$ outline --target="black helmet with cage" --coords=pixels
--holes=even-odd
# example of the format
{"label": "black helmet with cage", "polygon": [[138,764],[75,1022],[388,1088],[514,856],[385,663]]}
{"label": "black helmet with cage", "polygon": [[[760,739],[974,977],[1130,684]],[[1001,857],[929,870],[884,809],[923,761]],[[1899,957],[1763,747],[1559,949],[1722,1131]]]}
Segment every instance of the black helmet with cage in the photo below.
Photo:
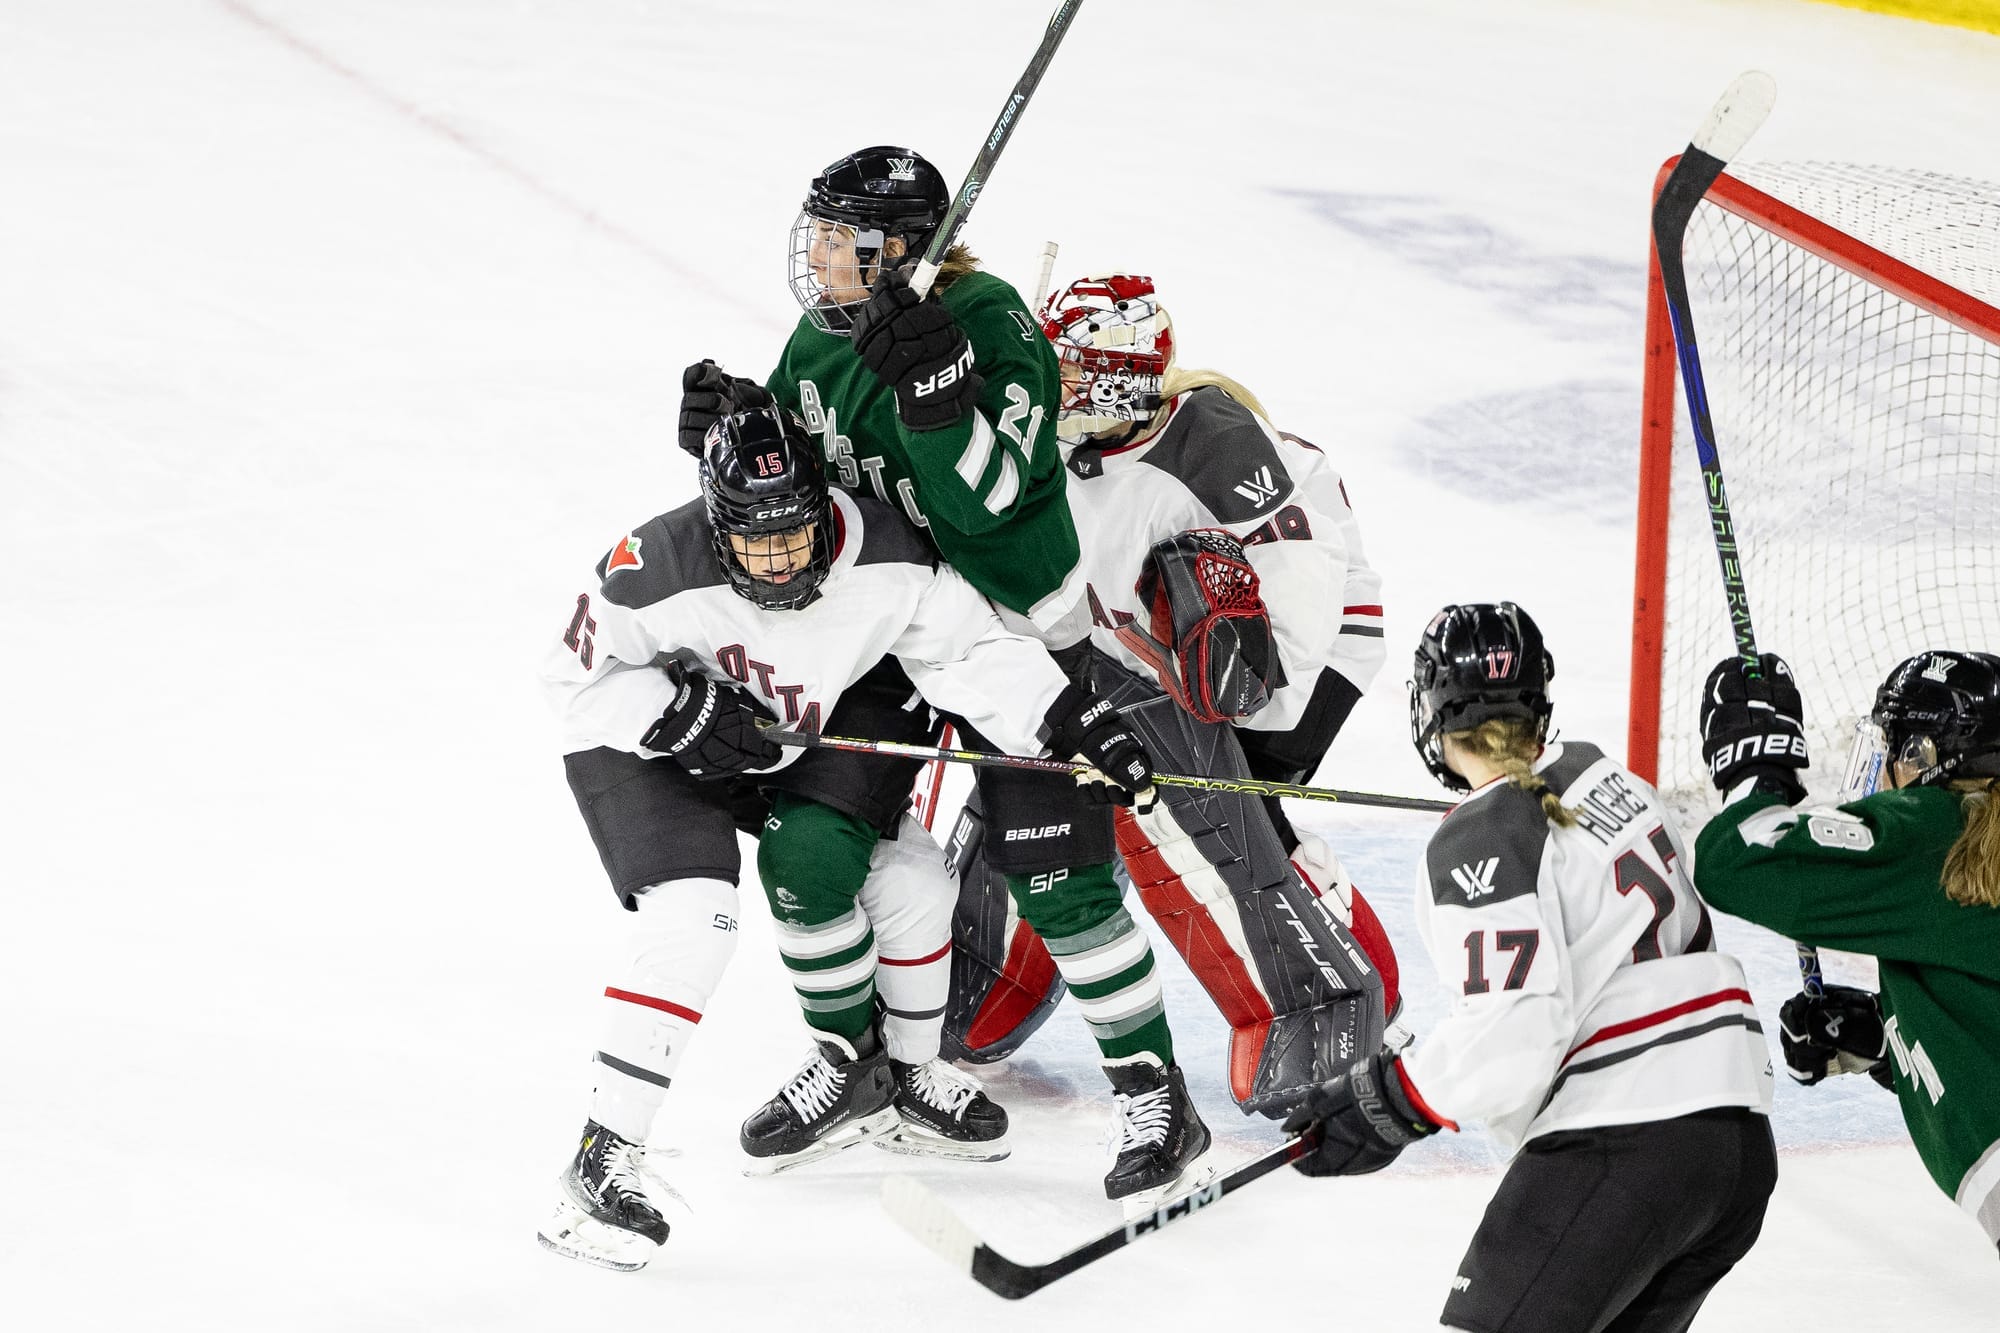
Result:
{"label": "black helmet with cage", "polygon": [[1938,785],[1957,778],[2000,777],[2000,654],[1930,650],[1899,663],[1879,687],[1870,719],[1881,730],[1882,757],[1897,770],[1900,785]]}
{"label": "black helmet with cage", "polygon": [[[828,486],[813,444],[798,419],[781,407],[769,405],[720,417],[708,431],[698,472],[720,566],[736,593],[768,609],[798,609],[814,601],[831,567],[833,543],[832,518]],[[763,538],[790,535],[795,541],[775,547],[776,551],[810,556],[785,572],[782,580],[754,575],[732,545],[730,537]]]}
{"label": "black helmet with cage", "polygon": [[1448,605],[1433,617],[1417,645],[1410,687],[1411,739],[1432,775],[1451,791],[1468,792],[1471,784],[1444,763],[1443,736],[1469,730],[1495,718],[1518,718],[1533,724],[1536,739],[1544,738],[1553,709],[1548,686],[1554,675],[1553,660],[1532,617],[1513,603]]}
{"label": "black helmet with cage", "polygon": [[[812,180],[791,236],[790,281],[795,298],[818,329],[841,335],[850,334],[853,314],[865,300],[889,238],[901,240],[904,254],[915,258],[930,241],[949,209],[950,191],[938,169],[910,149],[885,145],[860,149],[837,159]],[[850,237],[854,251],[852,265],[842,265],[847,281],[827,272],[824,257],[817,272],[813,261],[815,240],[823,241],[829,229],[836,229],[843,240]]]}

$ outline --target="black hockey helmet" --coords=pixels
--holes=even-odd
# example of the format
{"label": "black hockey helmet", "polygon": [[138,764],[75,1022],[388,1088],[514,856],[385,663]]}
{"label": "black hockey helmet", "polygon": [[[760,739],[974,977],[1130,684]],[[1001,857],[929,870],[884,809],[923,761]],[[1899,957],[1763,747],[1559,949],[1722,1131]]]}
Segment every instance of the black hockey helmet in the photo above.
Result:
{"label": "black hockey helmet", "polygon": [[[854,310],[866,300],[866,288],[874,279],[887,238],[901,238],[905,254],[915,257],[926,246],[950,207],[950,190],[940,172],[924,158],[905,148],[884,145],[861,149],[839,158],[813,179],[792,232],[790,278],[795,297],[817,328],[839,334],[849,333]],[[815,237],[828,223],[852,230],[856,264],[843,282],[813,271],[812,250]]]}
{"label": "black hockey helmet", "polygon": [[2000,777],[2000,656],[1979,652],[1931,651],[1911,657],[1895,667],[1878,689],[1870,719],[1882,729],[1887,762],[1904,766],[1905,785],[1937,785],[1958,777]]}
{"label": "black hockey helmet", "polygon": [[[814,601],[831,567],[833,543],[831,504],[827,483],[812,442],[797,418],[781,407],[769,405],[721,417],[708,430],[698,473],[720,566],[736,592],[760,606],[773,609],[798,609]],[[796,541],[777,548],[777,554],[807,557],[780,581],[751,574],[730,543],[730,536],[754,538],[790,534]]]}
{"label": "black hockey helmet", "polygon": [[1429,623],[1416,649],[1410,688],[1411,739],[1433,776],[1451,791],[1470,791],[1470,783],[1443,762],[1443,735],[1470,730],[1491,719],[1513,717],[1533,722],[1537,738],[1544,737],[1553,710],[1548,688],[1554,674],[1553,660],[1532,617],[1513,603],[1446,605]]}

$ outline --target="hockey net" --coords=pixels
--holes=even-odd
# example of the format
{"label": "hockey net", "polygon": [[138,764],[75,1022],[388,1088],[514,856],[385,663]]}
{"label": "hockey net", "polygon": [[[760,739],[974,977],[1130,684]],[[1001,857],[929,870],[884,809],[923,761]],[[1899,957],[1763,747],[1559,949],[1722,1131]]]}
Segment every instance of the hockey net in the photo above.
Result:
{"label": "hockey net", "polygon": [[[2000,651],[2000,300],[2000,185],[1904,169],[1815,163],[1739,166],[1719,179],[1693,217],[1684,247],[1694,325],[1756,641],[1793,663],[1804,699],[1816,795],[1833,796],[1854,723],[1870,709],[1875,688],[1895,663],[1928,647]],[[1634,770],[1656,781],[1684,810],[1713,805],[1699,751],[1698,698],[1708,669],[1735,648],[1656,260],[1650,270],[1628,757]]]}

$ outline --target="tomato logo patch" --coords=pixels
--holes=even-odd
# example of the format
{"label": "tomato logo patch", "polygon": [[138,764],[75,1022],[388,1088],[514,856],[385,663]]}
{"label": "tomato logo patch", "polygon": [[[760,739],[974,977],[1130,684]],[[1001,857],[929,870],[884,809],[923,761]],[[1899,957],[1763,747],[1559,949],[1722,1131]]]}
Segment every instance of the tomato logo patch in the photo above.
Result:
{"label": "tomato logo patch", "polygon": [[628,534],[611,552],[606,561],[606,574],[625,568],[637,569],[644,567],[640,551],[642,539]]}

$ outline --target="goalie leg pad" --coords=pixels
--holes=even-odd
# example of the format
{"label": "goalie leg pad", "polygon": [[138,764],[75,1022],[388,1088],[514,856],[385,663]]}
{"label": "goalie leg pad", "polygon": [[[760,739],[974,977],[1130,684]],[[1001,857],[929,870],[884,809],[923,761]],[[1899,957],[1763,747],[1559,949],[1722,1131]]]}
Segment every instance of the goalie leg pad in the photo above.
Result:
{"label": "goalie leg pad", "polygon": [[[1161,801],[1144,817],[1119,811],[1120,847],[1140,898],[1235,1030],[1231,1041],[1231,1093],[1246,1108],[1277,1114],[1344,1067],[1342,1049],[1375,1050],[1384,1022],[1380,976],[1348,930],[1321,912],[1296,875],[1258,799],[1229,793],[1163,787]],[[1140,731],[1161,766],[1225,777],[1247,775],[1232,729],[1196,720],[1129,673],[1099,667],[1098,684]]]}
{"label": "goalie leg pad", "polygon": [[985,858],[985,825],[980,794],[975,790],[960,813],[946,847],[946,866],[956,872],[958,889],[951,922],[951,980],[939,1050],[945,1059],[984,1063],[1000,1060],[1020,1048],[1057,1008],[1067,990],[1043,941],[1020,916],[1003,874]]}
{"label": "goalie leg pad", "polygon": [[688,878],[648,886],[636,894],[636,916],[630,928],[631,962],[605,994],[590,1117],[632,1143],[644,1143],[655,1115],[736,946],[738,901],[736,885],[714,878]]}
{"label": "goalie leg pad", "polygon": [[952,917],[955,897],[942,852],[922,824],[906,812],[895,838],[877,843],[858,901],[874,930],[878,953],[876,991],[882,1005],[881,1035],[890,1057],[908,1064],[921,1064],[937,1058],[951,974]]}

